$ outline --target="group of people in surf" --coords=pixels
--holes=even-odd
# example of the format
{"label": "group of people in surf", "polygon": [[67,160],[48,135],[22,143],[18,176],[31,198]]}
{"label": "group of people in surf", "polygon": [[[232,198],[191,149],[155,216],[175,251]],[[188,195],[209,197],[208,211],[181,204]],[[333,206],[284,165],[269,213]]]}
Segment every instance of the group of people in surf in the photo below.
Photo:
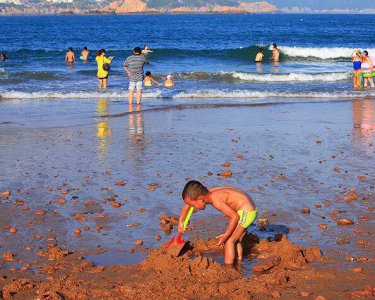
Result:
{"label": "group of people in surf", "polygon": [[[142,90],[143,86],[148,87],[155,85],[162,85],[153,78],[151,72],[147,71],[145,75],[143,69],[144,65],[149,63],[148,59],[148,55],[153,52],[146,44],[142,49],[136,46],[133,50],[133,55],[129,56],[122,65],[129,78],[129,103],[132,103],[135,88],[137,92],[137,104],[139,104],[142,96]],[[107,89],[108,75],[110,69],[110,65],[114,57],[113,56],[105,57],[106,53],[105,49],[99,49],[95,58],[98,67],[97,76],[99,81],[98,90]],[[73,65],[76,61],[73,49],[70,47],[67,52],[65,58],[66,62]],[[85,62],[92,59],[90,52],[87,47],[84,47],[79,58]],[[171,75],[168,74],[164,83],[164,87],[170,88],[174,86],[174,82]]]}
{"label": "group of people in surf", "polygon": [[[272,55],[270,58],[274,63],[278,63],[280,58],[280,52],[278,48],[276,43],[273,43],[272,46]],[[263,48],[259,48],[255,58],[255,63],[262,63],[264,56],[264,52]]]}
{"label": "group of people in surf", "polygon": [[374,64],[375,66],[375,57],[370,57],[368,51],[364,50],[364,51],[357,49],[352,52],[351,57],[353,64],[353,83],[354,89],[367,88],[370,82],[371,89],[375,87],[373,78],[375,75]]}

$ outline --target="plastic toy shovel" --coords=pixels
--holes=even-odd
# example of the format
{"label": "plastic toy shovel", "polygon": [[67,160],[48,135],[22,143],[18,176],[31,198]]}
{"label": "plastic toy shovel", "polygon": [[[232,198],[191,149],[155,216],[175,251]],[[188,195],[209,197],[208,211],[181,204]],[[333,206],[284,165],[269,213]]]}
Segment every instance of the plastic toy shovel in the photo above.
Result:
{"label": "plastic toy shovel", "polygon": [[[183,232],[180,232],[177,237],[173,237],[168,246],[169,247],[173,245],[174,246],[179,246],[180,250],[178,252],[176,256],[178,256],[179,253],[182,249],[185,244],[185,242],[182,238]],[[191,206],[189,209],[188,213],[183,224],[183,230],[185,230],[191,216],[194,210],[194,207]]]}

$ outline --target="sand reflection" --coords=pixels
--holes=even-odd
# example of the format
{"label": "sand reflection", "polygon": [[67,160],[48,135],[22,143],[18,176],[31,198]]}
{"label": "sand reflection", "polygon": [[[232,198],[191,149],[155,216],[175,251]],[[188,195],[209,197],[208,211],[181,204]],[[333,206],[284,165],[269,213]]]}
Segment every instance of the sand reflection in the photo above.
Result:
{"label": "sand reflection", "polygon": [[103,163],[103,161],[107,153],[107,151],[109,139],[112,133],[111,131],[109,122],[107,117],[101,117],[109,114],[108,107],[108,99],[103,98],[99,98],[98,100],[97,109],[97,114],[100,118],[101,116],[100,122],[97,123],[97,127],[98,147],[98,158],[100,163]]}
{"label": "sand reflection", "polygon": [[133,105],[129,105],[129,140],[132,140],[137,143],[138,142],[142,141],[144,138],[144,126],[143,119],[141,111],[141,105],[137,105],[134,107]]}
{"label": "sand reflection", "polygon": [[365,133],[371,132],[373,133],[375,129],[375,101],[373,100],[368,100],[364,99],[366,100],[355,100],[352,102],[353,108],[353,124],[355,129],[359,129],[360,132]]}

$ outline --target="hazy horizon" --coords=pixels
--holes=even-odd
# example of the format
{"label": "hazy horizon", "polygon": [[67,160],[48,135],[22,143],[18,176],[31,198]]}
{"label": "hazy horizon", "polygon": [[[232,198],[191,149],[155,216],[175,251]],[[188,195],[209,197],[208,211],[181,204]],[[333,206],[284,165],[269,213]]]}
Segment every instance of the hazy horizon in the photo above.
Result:
{"label": "hazy horizon", "polygon": [[284,7],[291,8],[295,7],[304,8],[310,8],[314,10],[347,9],[355,10],[368,9],[375,9],[375,0],[363,0],[359,2],[352,0],[268,0],[268,2],[273,4],[280,8],[286,8]]}

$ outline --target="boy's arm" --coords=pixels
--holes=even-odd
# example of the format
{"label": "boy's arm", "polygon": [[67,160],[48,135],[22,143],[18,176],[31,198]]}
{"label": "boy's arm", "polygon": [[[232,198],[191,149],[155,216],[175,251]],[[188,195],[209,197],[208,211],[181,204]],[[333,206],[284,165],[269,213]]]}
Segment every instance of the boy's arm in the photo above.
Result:
{"label": "boy's arm", "polygon": [[183,224],[190,208],[190,205],[186,204],[182,207],[180,214],[178,226],[178,230],[179,232],[183,232],[184,231],[183,226]]}
{"label": "boy's arm", "polygon": [[236,228],[238,224],[239,218],[238,214],[231,208],[229,206],[222,202],[215,204],[214,203],[214,207],[223,212],[226,216],[230,218],[230,220],[227,229],[225,233],[218,236],[217,238],[220,238],[218,245],[223,244],[224,244],[231,235]]}
{"label": "boy's arm", "polygon": [[159,85],[161,84],[155,80],[152,78],[151,77],[151,81]]}

